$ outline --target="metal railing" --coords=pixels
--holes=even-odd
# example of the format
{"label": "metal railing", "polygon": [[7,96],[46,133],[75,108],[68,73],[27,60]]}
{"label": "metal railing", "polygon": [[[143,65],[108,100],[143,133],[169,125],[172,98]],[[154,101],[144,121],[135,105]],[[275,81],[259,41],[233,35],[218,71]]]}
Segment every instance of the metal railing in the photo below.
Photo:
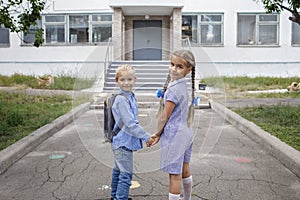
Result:
{"label": "metal railing", "polygon": [[192,51],[191,46],[190,40],[187,36],[187,38],[182,39],[182,48],[185,48],[183,49],[188,48],[188,50]]}
{"label": "metal railing", "polygon": [[106,74],[107,70],[108,65],[110,65],[112,61],[112,57],[113,53],[112,48],[112,40],[111,36],[108,40],[108,42],[105,55],[104,66],[104,71]]}
{"label": "metal railing", "polygon": [[108,40],[105,56],[104,63],[103,79],[103,81],[104,83],[106,79],[107,69],[108,71],[108,66],[112,63],[113,55],[112,43],[112,39],[111,36]]}

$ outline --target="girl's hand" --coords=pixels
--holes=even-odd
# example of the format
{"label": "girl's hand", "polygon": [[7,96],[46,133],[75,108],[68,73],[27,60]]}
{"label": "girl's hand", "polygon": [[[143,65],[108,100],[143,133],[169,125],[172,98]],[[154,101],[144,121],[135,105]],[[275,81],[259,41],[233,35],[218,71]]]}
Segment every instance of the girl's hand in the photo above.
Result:
{"label": "girl's hand", "polygon": [[146,143],[147,147],[153,146],[152,145],[155,140],[155,137],[154,139],[153,134],[148,140]]}
{"label": "girl's hand", "polygon": [[151,146],[153,146],[158,143],[160,139],[160,135],[156,134],[154,134],[150,137],[154,139],[154,140],[151,144]]}

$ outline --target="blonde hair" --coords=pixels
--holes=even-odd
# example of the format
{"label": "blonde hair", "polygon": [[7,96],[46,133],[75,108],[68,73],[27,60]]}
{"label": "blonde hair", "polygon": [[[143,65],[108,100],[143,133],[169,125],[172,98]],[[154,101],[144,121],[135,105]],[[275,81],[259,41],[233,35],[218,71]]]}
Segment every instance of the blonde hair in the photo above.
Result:
{"label": "blonde hair", "polygon": [[123,73],[130,73],[135,77],[136,77],[135,72],[135,71],[134,67],[128,64],[126,64],[119,66],[116,70],[115,79],[116,83],[118,81],[119,77],[123,75]]}

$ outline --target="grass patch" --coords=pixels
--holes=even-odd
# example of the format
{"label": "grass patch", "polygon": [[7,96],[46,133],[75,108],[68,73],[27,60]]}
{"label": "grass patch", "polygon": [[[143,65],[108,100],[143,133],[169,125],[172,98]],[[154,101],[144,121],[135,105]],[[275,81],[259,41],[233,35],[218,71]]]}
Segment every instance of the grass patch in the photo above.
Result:
{"label": "grass patch", "polygon": [[279,92],[267,93],[247,93],[247,91],[257,91],[268,90],[283,89],[287,89],[287,86],[291,85],[292,82],[300,82],[300,77],[279,78],[275,77],[257,77],[253,78],[245,76],[239,77],[209,77],[204,79],[204,82],[210,87],[217,88],[221,91],[225,93],[228,99],[249,98],[300,98],[300,91],[296,92],[287,92],[289,91],[278,93]]}
{"label": "grass patch", "polygon": [[263,106],[251,108],[245,108],[241,109],[241,108],[234,110],[237,113],[248,120],[253,122],[264,130],[275,136],[287,144],[300,151],[300,106],[285,106],[279,105],[281,106]]}
{"label": "grass patch", "polygon": [[47,124],[62,115],[66,113],[72,109],[72,98],[68,96],[63,95],[43,96],[29,96],[15,93],[11,94],[4,92],[0,92],[0,150],[1,150],[12,144],[22,138],[28,135],[39,128]]}
{"label": "grass patch", "polygon": [[209,77],[204,79],[205,82],[208,86],[222,89],[226,91],[237,92],[251,91],[264,90],[283,89],[285,89],[293,82],[300,82],[300,77],[279,78],[275,77],[255,77],[253,78],[245,76],[240,76],[242,77]]}
{"label": "grass patch", "polygon": [[15,86],[19,86],[21,85],[25,87],[29,87],[35,89],[43,89],[62,90],[80,90],[92,87],[95,81],[95,78],[80,78],[70,75],[66,75],[54,76],[54,84],[47,86],[38,84],[38,77],[31,75],[14,74],[11,76],[6,76],[0,75],[0,86],[11,87]]}

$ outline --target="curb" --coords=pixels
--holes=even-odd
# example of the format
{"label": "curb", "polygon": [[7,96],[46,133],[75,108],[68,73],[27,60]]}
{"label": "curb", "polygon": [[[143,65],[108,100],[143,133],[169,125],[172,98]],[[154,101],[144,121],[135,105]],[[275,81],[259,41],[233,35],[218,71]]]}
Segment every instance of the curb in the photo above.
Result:
{"label": "curb", "polygon": [[10,166],[16,162],[25,155],[31,151],[44,141],[73,121],[89,109],[90,103],[85,103],[75,108],[74,108],[66,114],[59,117],[50,123],[40,128],[33,132],[29,135],[25,137],[1,151],[0,152],[0,174],[7,170]]}
{"label": "curb", "polygon": [[261,145],[273,156],[277,159],[287,168],[300,178],[300,152],[278,139],[278,138],[263,130],[255,124],[241,117],[241,116],[230,110],[221,104],[214,102],[211,99],[210,102],[211,106],[214,111],[222,116],[230,123],[243,133],[253,140]]}

